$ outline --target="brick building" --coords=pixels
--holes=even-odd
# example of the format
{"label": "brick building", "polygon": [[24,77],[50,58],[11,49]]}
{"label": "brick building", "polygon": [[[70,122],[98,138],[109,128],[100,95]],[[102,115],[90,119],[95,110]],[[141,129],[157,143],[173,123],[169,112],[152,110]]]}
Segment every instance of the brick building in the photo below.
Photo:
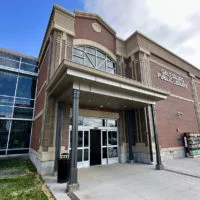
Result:
{"label": "brick building", "polygon": [[77,167],[86,167],[121,162],[130,162],[155,163],[158,170],[163,168],[162,160],[178,158],[185,156],[182,138],[183,132],[198,132],[200,124],[199,106],[200,88],[200,70],[137,31],[125,40],[118,38],[115,31],[98,15],[80,11],[69,12],[55,4],[52,11],[38,58],[38,76],[35,109],[30,150],[30,158],[36,166],[40,174],[52,174],[56,167],[56,159],[61,153],[69,152],[72,158],[70,180],[69,187],[77,184]]}

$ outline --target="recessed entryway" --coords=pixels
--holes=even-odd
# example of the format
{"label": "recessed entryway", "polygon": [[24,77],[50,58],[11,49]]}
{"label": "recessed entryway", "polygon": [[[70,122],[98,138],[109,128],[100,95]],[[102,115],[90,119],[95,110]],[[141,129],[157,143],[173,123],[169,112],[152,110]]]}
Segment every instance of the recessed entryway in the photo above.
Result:
{"label": "recessed entryway", "polygon": [[101,131],[99,130],[91,129],[90,132],[90,166],[96,165],[100,165],[101,163]]}
{"label": "recessed entryway", "polygon": [[[117,119],[99,118],[87,117],[83,117],[79,117],[78,135],[77,158],[77,164],[78,168],[87,167],[97,165],[103,165],[107,164],[118,163],[119,159],[118,158],[118,134]],[[72,127],[70,123],[70,136],[72,133]],[[69,141],[69,152],[71,149],[71,145]]]}

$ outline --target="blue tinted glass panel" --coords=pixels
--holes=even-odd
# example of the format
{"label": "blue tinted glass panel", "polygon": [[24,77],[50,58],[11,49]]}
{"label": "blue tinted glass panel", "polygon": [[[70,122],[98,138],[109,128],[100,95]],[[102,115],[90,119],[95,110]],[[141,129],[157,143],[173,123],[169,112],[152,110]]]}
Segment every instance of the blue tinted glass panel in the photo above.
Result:
{"label": "blue tinted glass panel", "polygon": [[74,55],[73,57],[73,61],[80,64],[83,64],[84,60],[83,58],[78,57]]}
{"label": "blue tinted glass panel", "polygon": [[7,154],[9,155],[12,154],[22,154],[29,153],[29,149],[24,149],[18,150],[19,149],[15,150],[8,150]]}
{"label": "blue tinted glass panel", "polygon": [[20,75],[19,77],[18,84],[17,92],[16,96],[19,97],[30,98],[34,99],[35,97],[36,82],[36,78],[34,77],[28,76],[24,76]]}
{"label": "blue tinted glass panel", "polygon": [[7,147],[7,142],[10,126],[10,121],[8,120],[0,120],[0,149],[6,149]]}
{"label": "blue tinted glass panel", "polygon": [[21,62],[26,63],[33,65],[37,65],[37,61],[26,58],[22,58]]}
{"label": "blue tinted glass panel", "polygon": [[6,153],[6,151],[4,150],[0,150],[0,155],[5,155]]}
{"label": "blue tinted glass panel", "polygon": [[3,95],[14,96],[15,92],[16,85],[17,79],[17,75],[13,73],[2,71],[0,71],[0,95]]}
{"label": "blue tinted glass panel", "polygon": [[0,105],[4,105],[13,106],[14,97],[12,97],[0,96]]}
{"label": "blue tinted glass panel", "polygon": [[19,148],[29,148],[29,144],[31,131],[31,126],[32,122],[28,121],[21,121],[13,120],[11,128],[11,130],[9,144],[8,148],[10,149]]}
{"label": "blue tinted glass panel", "polygon": [[18,61],[14,61],[3,58],[0,57],[0,65],[7,67],[16,68],[14,69],[19,69],[19,62]]}
{"label": "blue tinted glass panel", "polygon": [[9,59],[13,60],[20,61],[20,57],[15,55],[4,52],[0,52],[0,57],[8,58]]}
{"label": "blue tinted glass panel", "polygon": [[16,98],[15,101],[15,106],[24,107],[28,107],[33,108],[34,106],[34,100],[26,99]]}
{"label": "blue tinted glass panel", "polygon": [[107,67],[107,72],[113,74],[115,74],[115,70],[116,69],[112,68]]}
{"label": "blue tinted glass panel", "polygon": [[24,108],[14,107],[13,119],[14,118],[25,118],[32,119],[33,115],[33,109],[28,108]]}
{"label": "blue tinted glass panel", "polygon": [[108,131],[108,145],[117,145],[117,132],[115,131]]}
{"label": "blue tinted glass panel", "polygon": [[0,106],[0,117],[6,117],[7,118],[12,117],[12,107],[6,106]]}
{"label": "blue tinted glass panel", "polygon": [[37,73],[37,71],[38,71],[36,66],[27,64],[25,63],[21,63],[20,69],[23,70],[31,72]]}

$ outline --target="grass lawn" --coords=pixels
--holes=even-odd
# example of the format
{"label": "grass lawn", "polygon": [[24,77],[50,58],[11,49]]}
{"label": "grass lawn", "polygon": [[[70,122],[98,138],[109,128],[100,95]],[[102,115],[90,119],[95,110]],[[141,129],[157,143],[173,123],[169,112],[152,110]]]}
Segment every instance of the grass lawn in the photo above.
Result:
{"label": "grass lawn", "polygon": [[48,190],[40,179],[35,168],[30,161],[26,160],[28,161],[0,161],[0,200],[45,200],[54,199]]}

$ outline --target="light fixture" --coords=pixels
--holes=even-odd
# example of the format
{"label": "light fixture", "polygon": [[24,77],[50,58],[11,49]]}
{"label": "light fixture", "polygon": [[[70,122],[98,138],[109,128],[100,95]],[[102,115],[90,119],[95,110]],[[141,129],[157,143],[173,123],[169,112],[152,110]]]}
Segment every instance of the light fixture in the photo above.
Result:
{"label": "light fixture", "polygon": [[100,108],[103,108],[103,105],[100,105]]}
{"label": "light fixture", "polygon": [[178,111],[177,114],[177,116],[179,116],[183,115],[183,112]]}

